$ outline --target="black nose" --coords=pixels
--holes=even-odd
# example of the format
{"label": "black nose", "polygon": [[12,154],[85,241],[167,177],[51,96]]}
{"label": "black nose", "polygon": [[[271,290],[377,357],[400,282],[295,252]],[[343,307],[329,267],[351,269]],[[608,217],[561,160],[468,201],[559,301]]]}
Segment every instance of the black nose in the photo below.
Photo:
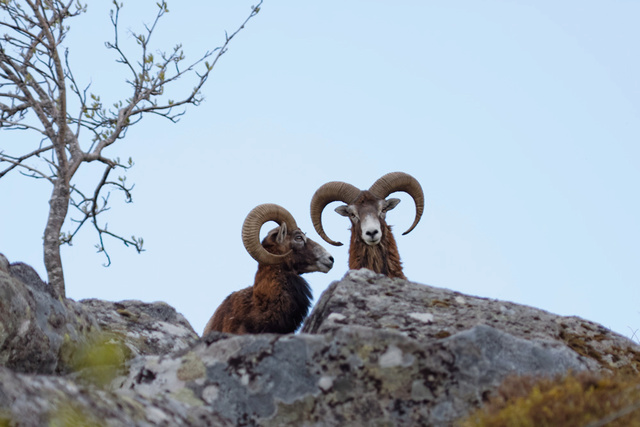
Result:
{"label": "black nose", "polygon": [[333,256],[329,256],[329,260],[331,261],[332,264],[334,261],[334,260]]}
{"label": "black nose", "polygon": [[378,232],[378,230],[374,230],[372,231],[367,231],[366,234],[371,237],[372,237],[372,238],[376,236]]}

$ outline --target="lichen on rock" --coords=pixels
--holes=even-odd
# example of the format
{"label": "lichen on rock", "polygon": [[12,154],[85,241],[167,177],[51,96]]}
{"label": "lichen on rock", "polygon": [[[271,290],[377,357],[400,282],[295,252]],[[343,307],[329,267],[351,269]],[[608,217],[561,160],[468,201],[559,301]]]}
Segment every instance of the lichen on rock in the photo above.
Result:
{"label": "lichen on rock", "polygon": [[319,425],[450,426],[493,399],[510,378],[552,379],[585,372],[603,377],[614,371],[637,376],[640,365],[640,349],[635,343],[595,323],[575,317],[563,317],[530,307],[508,302],[475,297],[399,279],[389,279],[366,270],[352,271],[326,289],[298,335],[238,335],[212,333],[200,340],[184,317],[164,302],[59,300],[28,265],[7,263],[0,257],[0,419],[29,426],[75,423],[90,425],[216,425],[315,426]]}

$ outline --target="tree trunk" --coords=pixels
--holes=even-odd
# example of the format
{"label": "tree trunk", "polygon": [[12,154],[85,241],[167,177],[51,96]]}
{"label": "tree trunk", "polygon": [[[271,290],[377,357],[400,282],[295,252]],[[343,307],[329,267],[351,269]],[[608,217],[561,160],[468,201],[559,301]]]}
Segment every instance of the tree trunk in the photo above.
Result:
{"label": "tree trunk", "polygon": [[44,236],[44,261],[48,276],[49,285],[52,286],[59,299],[65,298],[65,284],[62,264],[60,252],[60,235],[68,210],[70,197],[70,193],[67,179],[64,177],[59,177],[55,180],[51,197],[49,202],[50,206],[49,214]]}

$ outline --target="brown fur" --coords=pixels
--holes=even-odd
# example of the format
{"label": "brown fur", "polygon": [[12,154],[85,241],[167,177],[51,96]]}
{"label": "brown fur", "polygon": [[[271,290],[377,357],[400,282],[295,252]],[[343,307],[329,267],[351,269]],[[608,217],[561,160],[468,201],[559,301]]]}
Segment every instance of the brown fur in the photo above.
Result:
{"label": "brown fur", "polygon": [[379,244],[374,246],[370,246],[364,243],[360,238],[360,233],[352,231],[349,252],[349,269],[355,269],[366,268],[391,278],[399,278],[406,279],[403,270],[402,265],[395,240],[390,227],[386,224],[382,224],[383,236]]}
{"label": "brown fur", "polygon": [[[292,251],[283,263],[274,265],[259,264],[253,285],[229,295],[218,308],[205,327],[203,336],[212,331],[218,331],[238,334],[257,333],[292,333],[298,328],[308,313],[312,295],[308,283],[299,275],[306,272],[319,271],[317,266],[319,245],[306,237],[299,229],[287,233],[283,240],[279,243],[280,226],[267,235],[261,244],[270,252],[276,254],[283,254]],[[301,243],[300,237],[304,238],[304,244]]]}
{"label": "brown fur", "polygon": [[[355,269],[366,268],[391,278],[399,278],[406,279],[403,270],[396,242],[390,227],[385,220],[384,215],[379,216],[382,235],[380,242],[374,246],[367,245],[361,238],[360,221],[352,222],[349,254],[349,269]],[[362,191],[360,195],[352,205],[360,212],[379,210],[378,205],[381,199],[376,197],[367,191]]]}

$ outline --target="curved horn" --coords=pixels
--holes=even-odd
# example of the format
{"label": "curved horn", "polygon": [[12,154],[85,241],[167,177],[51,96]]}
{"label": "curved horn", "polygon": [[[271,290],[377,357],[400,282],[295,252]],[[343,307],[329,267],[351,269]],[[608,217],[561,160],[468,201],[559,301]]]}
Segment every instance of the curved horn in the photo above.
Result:
{"label": "curved horn", "polygon": [[323,229],[321,217],[323,209],[330,203],[336,201],[341,201],[348,204],[353,202],[361,192],[358,188],[350,184],[337,181],[332,181],[321,186],[315,193],[312,198],[310,210],[312,222],[317,233],[327,242],[335,246],[341,246],[343,243],[331,240],[326,234]]}
{"label": "curved horn", "polygon": [[246,250],[258,263],[269,264],[277,264],[282,262],[289,253],[282,255],[276,255],[266,250],[262,245],[260,241],[260,230],[263,224],[269,221],[274,221],[281,226],[284,222],[290,231],[298,228],[294,218],[287,210],[280,206],[275,204],[263,204],[254,208],[247,216],[243,224],[242,233],[242,239]]}
{"label": "curved horn", "polygon": [[419,222],[424,210],[424,195],[421,186],[417,180],[410,175],[402,172],[393,172],[387,174],[380,178],[370,187],[369,191],[378,197],[385,199],[390,194],[394,192],[401,191],[405,192],[413,198],[416,209],[416,215],[413,223],[409,229],[402,234],[405,235],[412,231]]}

